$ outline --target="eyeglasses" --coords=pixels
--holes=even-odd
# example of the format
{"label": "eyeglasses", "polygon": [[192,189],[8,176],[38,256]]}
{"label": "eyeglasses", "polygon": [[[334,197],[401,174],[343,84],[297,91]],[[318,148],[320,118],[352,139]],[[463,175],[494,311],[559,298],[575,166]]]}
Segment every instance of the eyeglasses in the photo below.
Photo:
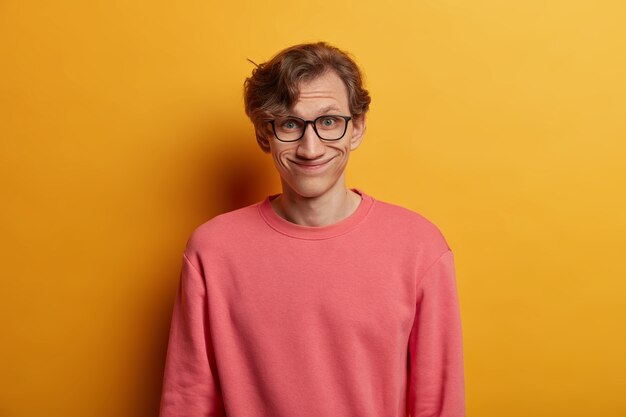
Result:
{"label": "eyeglasses", "polygon": [[294,116],[282,117],[270,121],[275,135],[278,140],[284,142],[294,142],[300,139],[304,136],[307,125],[311,124],[316,134],[320,139],[328,141],[333,141],[341,139],[345,134],[347,130],[347,124],[353,118],[348,116],[332,115],[324,115],[312,120],[305,120]]}

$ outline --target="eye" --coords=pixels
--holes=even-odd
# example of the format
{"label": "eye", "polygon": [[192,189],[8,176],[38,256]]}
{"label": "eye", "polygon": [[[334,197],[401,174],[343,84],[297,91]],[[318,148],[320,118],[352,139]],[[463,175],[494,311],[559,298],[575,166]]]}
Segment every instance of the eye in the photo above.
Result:
{"label": "eye", "polygon": [[340,122],[337,117],[333,116],[322,116],[318,121],[318,126],[325,129],[332,128],[336,127]]}
{"label": "eye", "polygon": [[294,119],[286,119],[279,122],[279,126],[281,130],[289,131],[293,130],[297,130],[299,129],[301,124],[298,120]]}

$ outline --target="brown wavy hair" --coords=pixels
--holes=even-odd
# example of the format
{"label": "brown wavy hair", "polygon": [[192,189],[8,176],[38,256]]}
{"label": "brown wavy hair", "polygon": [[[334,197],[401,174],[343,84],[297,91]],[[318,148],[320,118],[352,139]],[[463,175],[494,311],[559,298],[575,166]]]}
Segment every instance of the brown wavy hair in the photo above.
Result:
{"label": "brown wavy hair", "polygon": [[251,76],[244,81],[244,96],[245,112],[254,125],[258,144],[266,152],[270,151],[267,137],[270,133],[269,127],[269,121],[280,115],[285,115],[298,100],[300,83],[312,80],[330,70],[335,72],[343,81],[347,88],[350,113],[354,118],[363,115],[368,111],[371,99],[368,92],[364,87],[363,78],[361,71],[353,59],[345,52],[324,42],[319,42],[294,45],[281,51],[270,60],[257,66],[253,71]]}

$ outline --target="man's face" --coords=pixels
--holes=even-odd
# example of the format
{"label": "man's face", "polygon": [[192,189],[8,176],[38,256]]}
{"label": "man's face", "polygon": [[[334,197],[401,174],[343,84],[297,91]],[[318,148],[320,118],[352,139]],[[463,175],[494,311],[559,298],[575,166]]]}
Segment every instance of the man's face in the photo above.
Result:
{"label": "man's face", "polygon": [[[291,143],[280,142],[273,134],[269,137],[270,152],[280,176],[284,193],[307,198],[319,197],[341,191],[345,188],[344,173],[350,153],[360,145],[365,128],[365,117],[361,116],[348,122],[345,135],[338,141],[324,141],[317,136],[311,124],[307,125],[303,138]],[[306,120],[313,120],[322,115],[337,115],[350,116],[346,86],[335,72],[330,71],[312,80],[301,84],[299,97],[289,114]]]}

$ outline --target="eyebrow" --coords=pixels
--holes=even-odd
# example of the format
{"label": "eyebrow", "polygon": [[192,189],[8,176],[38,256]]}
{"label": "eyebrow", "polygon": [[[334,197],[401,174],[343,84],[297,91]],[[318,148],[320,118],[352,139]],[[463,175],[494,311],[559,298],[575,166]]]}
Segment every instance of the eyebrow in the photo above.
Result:
{"label": "eyebrow", "polygon": [[[335,105],[329,105],[325,107],[324,107],[317,112],[318,116],[316,117],[319,117],[323,115],[328,114],[329,111],[341,112],[339,108]],[[287,116],[285,117],[293,117],[302,118],[300,117],[292,114]]]}
{"label": "eyebrow", "polygon": [[339,108],[334,105],[330,105],[323,108],[318,113],[322,115],[332,110],[333,111],[340,111]]}

